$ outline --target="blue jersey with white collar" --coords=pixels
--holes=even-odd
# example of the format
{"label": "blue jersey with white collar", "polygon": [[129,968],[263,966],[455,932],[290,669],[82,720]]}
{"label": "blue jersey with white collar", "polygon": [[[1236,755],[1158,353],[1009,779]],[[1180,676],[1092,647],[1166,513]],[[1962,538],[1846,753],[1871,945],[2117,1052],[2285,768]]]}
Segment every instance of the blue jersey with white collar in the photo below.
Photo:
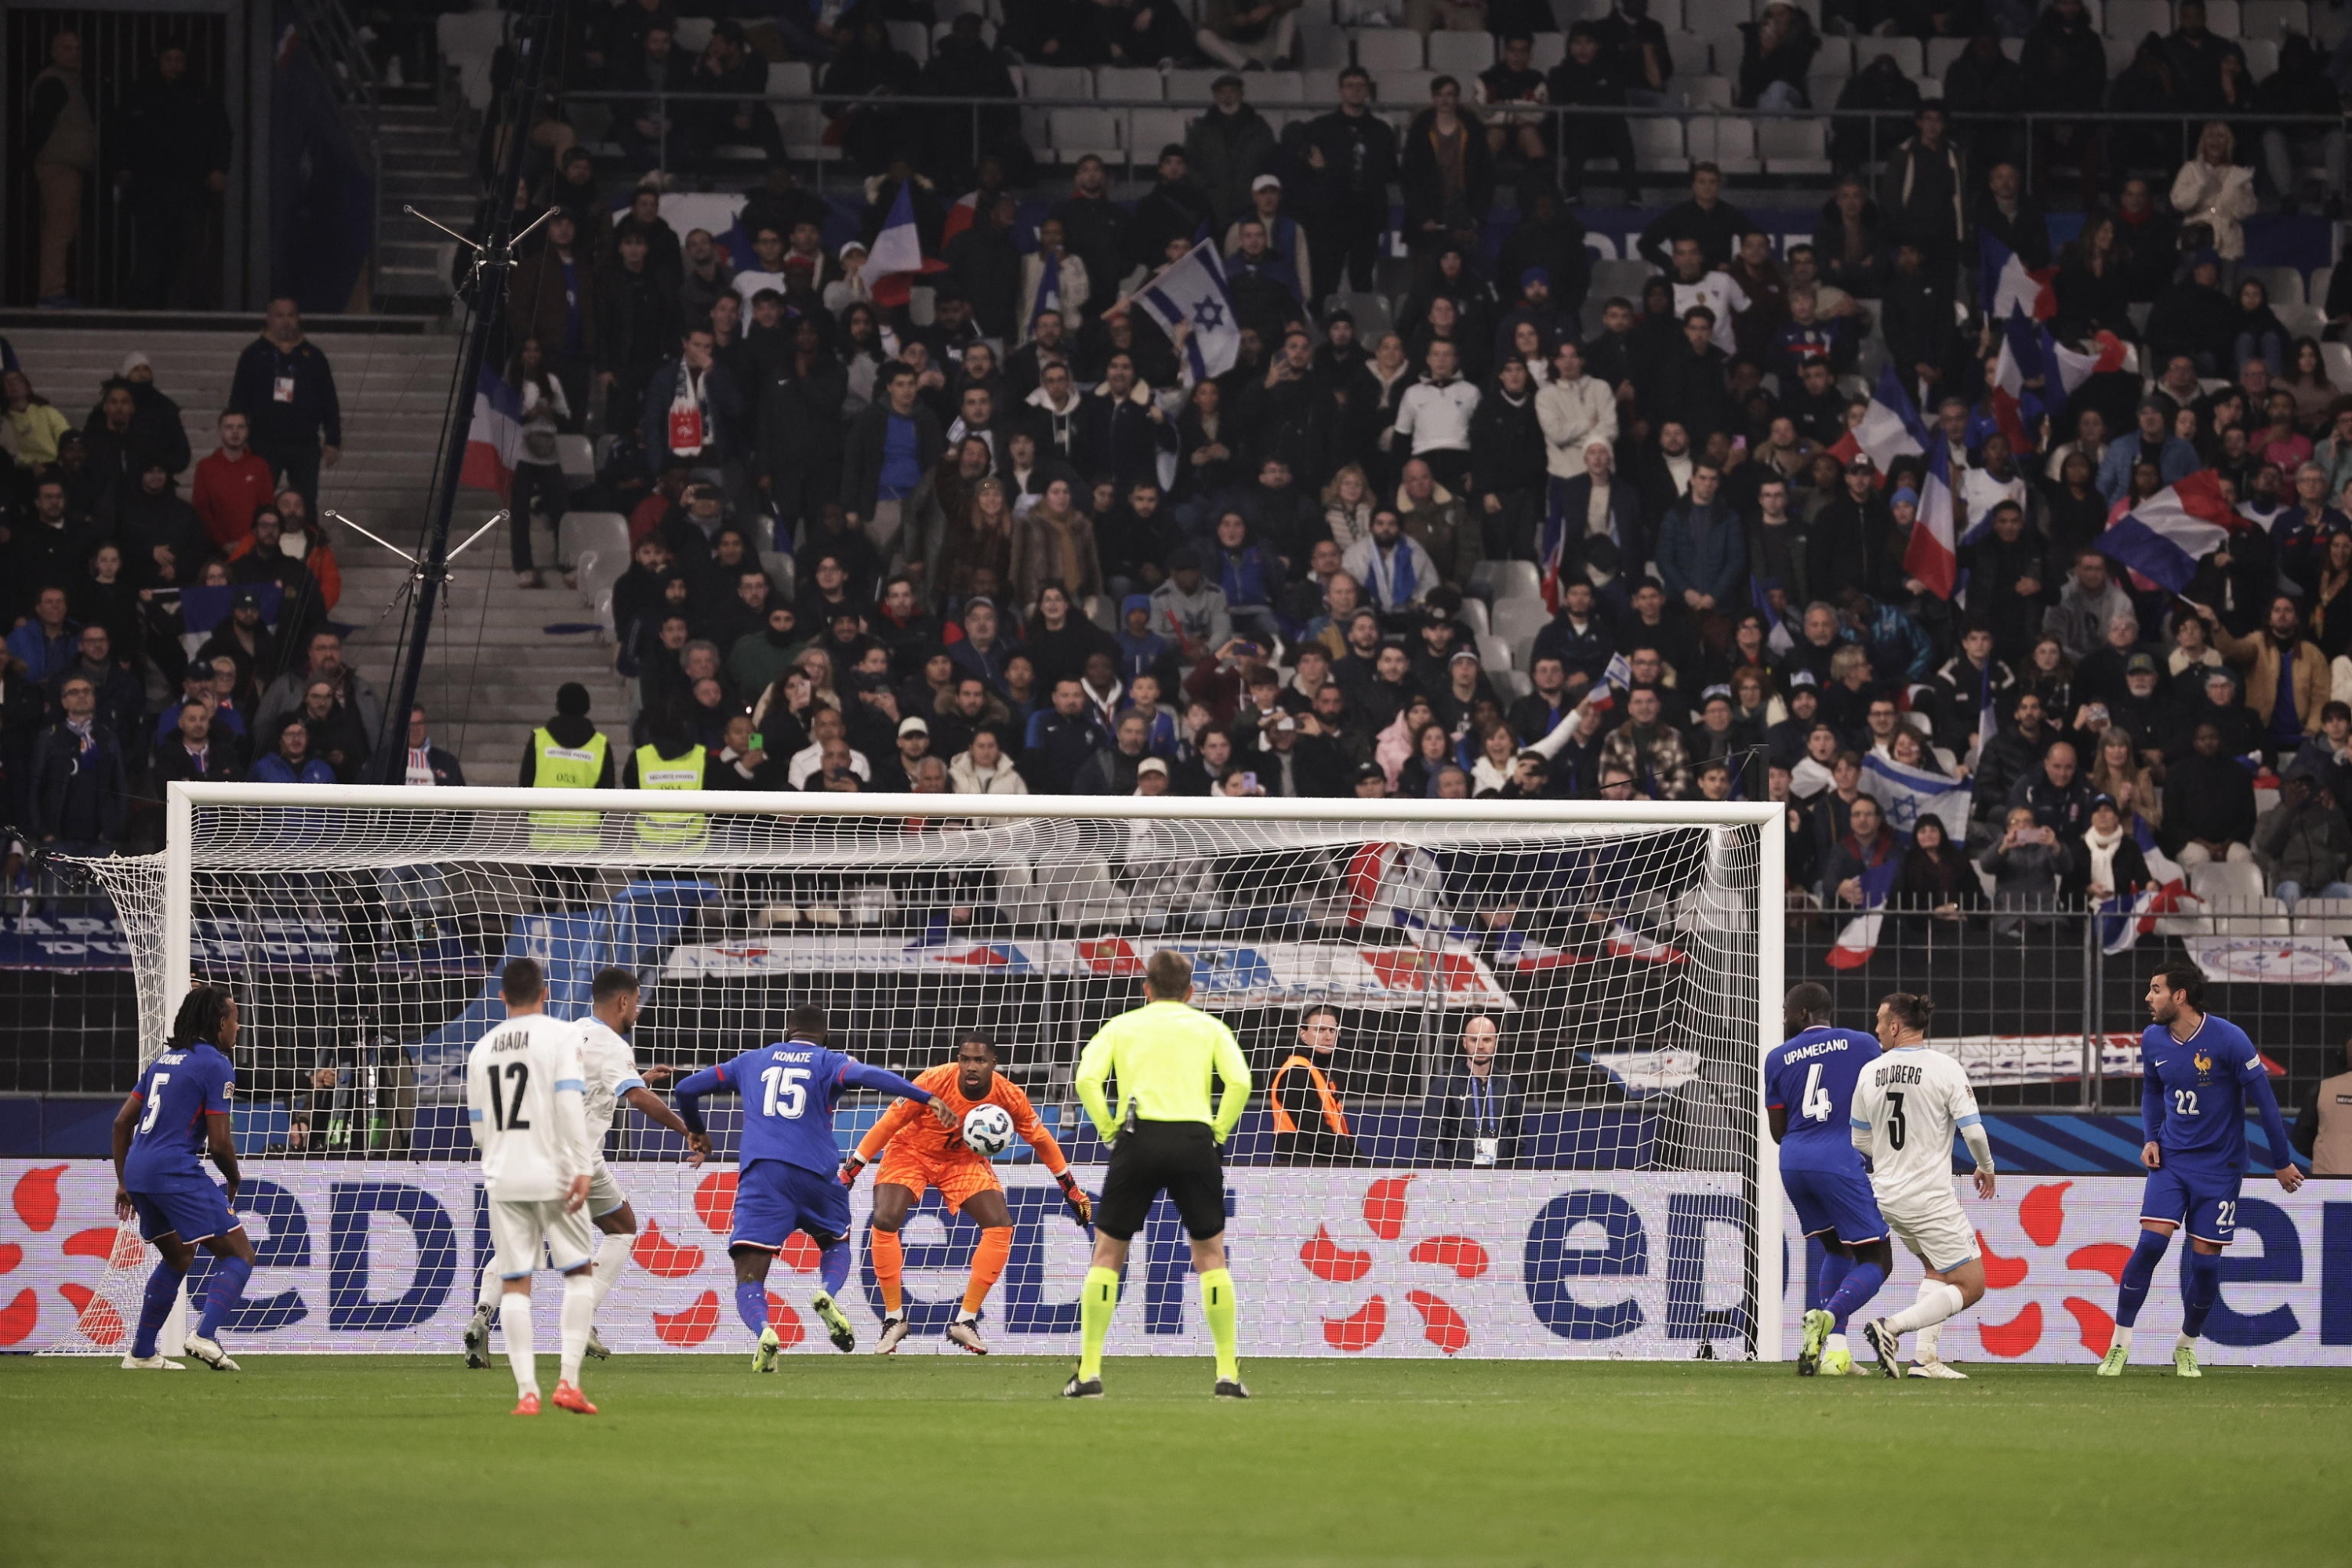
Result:
{"label": "blue jersey with white collar", "polygon": [[206,1115],[229,1113],[234,1071],[230,1059],[209,1043],[198,1041],[183,1049],[163,1052],[142,1071],[134,1094],[144,1103],[124,1161],[123,1179],[127,1189],[137,1192],[210,1181],[201,1166],[207,1142]]}
{"label": "blue jersey with white collar", "polygon": [[1765,1073],[1768,1106],[1787,1111],[1786,1131],[1780,1146],[1780,1164],[1784,1169],[1863,1172],[1860,1157],[1851,1141],[1848,1127],[1854,1086],[1862,1071],[1881,1055],[1878,1041],[1867,1032],[1823,1026],[1808,1028],[1767,1053]]}
{"label": "blue jersey with white collar", "polygon": [[2244,1173],[2249,1160],[2244,1121],[2245,1110],[2274,1104],[2261,1056],[2242,1029],[2209,1013],[2188,1041],[2177,1040],[2167,1025],[2150,1025],[2142,1037],[2144,1135],[2159,1146],[2165,1164],[2182,1173],[2233,1181]]}

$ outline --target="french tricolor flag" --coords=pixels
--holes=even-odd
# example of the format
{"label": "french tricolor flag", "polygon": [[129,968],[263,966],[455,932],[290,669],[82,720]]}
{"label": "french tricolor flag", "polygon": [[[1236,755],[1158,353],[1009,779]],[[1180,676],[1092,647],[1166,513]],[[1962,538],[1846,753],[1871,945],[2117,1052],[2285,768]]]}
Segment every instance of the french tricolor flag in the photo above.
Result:
{"label": "french tricolor flag", "polygon": [[1900,854],[1891,854],[1878,865],[1865,868],[1859,878],[1864,912],[1844,924],[1823,960],[1829,966],[1842,971],[1863,967],[1874,953],[1884,926],[1883,906],[1896,881],[1904,859]]}
{"label": "french tricolor flag", "polygon": [[460,483],[468,488],[495,490],[503,499],[511,499],[511,483],[522,439],[522,411],[517,391],[500,376],[486,367],[479,372],[470,426],[461,461]]}
{"label": "french tricolor flag", "polygon": [[977,220],[977,207],[980,193],[976,190],[963,194],[949,209],[944,219],[940,243],[943,249],[959,235],[973,226]]}
{"label": "french tricolor flag", "polygon": [[2188,587],[2201,560],[2221,547],[2233,532],[2256,526],[2233,510],[2221,492],[2220,478],[2212,469],[2200,469],[2141,501],[2117,509],[2099,543],[2102,552],[2177,595]]}
{"label": "french tricolor flag", "polygon": [[2047,321],[2054,316],[2056,309],[2053,283],[2057,268],[2031,269],[2009,248],[1989,235],[1980,235],[1980,302],[1989,320],[2006,321],[2013,309],[2023,310],[2032,321]]}
{"label": "french tricolor flag", "polygon": [[1992,382],[1988,390],[1988,401],[1996,425],[2019,458],[2038,449],[2039,442],[2028,427],[2026,405],[2032,400],[2027,389],[2029,381],[2048,382],[2040,340],[2021,310],[2014,308],[2005,322]]}
{"label": "french tricolor flag", "polygon": [[1937,439],[1927,451],[1926,475],[1922,484],[1916,514],[1906,548],[1903,571],[1941,599],[1951,600],[1957,586],[1958,572],[1955,537],[1954,489],[1948,469],[1948,450],[1946,442]]}
{"label": "french tricolor flag", "polygon": [[1843,464],[1852,462],[1857,456],[1866,456],[1884,476],[1892,463],[1902,457],[1922,455],[1930,444],[1912,400],[1893,366],[1883,367],[1864,418],[1825,450]]}
{"label": "french tricolor flag", "polygon": [[912,209],[909,184],[902,181],[884,225],[868,253],[866,267],[875,303],[888,308],[903,307],[910,298],[913,277],[947,270],[945,262],[924,257]]}
{"label": "french tricolor flag", "polygon": [[2135,363],[2131,348],[2109,331],[2096,333],[2090,352],[2078,351],[2057,342],[2044,325],[2039,330],[2040,344],[2048,384],[2045,387],[2045,400],[2053,409],[2063,411],[2076,389],[2093,374],[2128,369]]}

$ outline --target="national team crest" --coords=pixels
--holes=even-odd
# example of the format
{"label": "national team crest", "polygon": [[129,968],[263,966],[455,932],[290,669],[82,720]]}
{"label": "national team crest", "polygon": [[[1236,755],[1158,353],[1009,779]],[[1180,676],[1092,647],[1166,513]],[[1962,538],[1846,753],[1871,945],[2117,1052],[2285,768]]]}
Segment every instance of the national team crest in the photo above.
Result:
{"label": "national team crest", "polygon": [[2210,1072],[2213,1064],[2213,1059],[2209,1054],[2200,1050],[2192,1058],[2195,1066],[2200,1074]]}

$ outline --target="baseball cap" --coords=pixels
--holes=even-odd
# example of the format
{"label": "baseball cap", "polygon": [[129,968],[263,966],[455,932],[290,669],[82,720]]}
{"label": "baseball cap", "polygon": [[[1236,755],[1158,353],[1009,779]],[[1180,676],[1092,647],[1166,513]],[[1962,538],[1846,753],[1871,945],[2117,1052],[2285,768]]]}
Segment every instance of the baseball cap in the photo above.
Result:
{"label": "baseball cap", "polygon": [[910,734],[922,734],[928,736],[929,732],[927,721],[919,716],[909,716],[903,719],[899,724],[897,732],[901,737]]}
{"label": "baseball cap", "polygon": [[1480,663],[1479,655],[1474,650],[1466,648],[1459,648],[1453,653],[1449,662],[1455,663],[1466,661],[1475,664]]}
{"label": "baseball cap", "polygon": [[2158,672],[2156,661],[2152,655],[2142,652],[2131,655],[2126,660],[2125,673],[2128,676],[2137,674],[2154,674]]}
{"label": "baseball cap", "polygon": [[1253,194],[1259,190],[1271,189],[1278,191],[1283,188],[1281,180],[1272,173],[1259,174],[1252,182],[1251,188]]}
{"label": "baseball cap", "polygon": [[1138,765],[1138,775],[1153,773],[1165,776],[1170,773],[1165,760],[1156,756],[1150,756],[1143,759]]}
{"label": "baseball cap", "polygon": [[1150,601],[1148,595],[1138,594],[1131,594],[1125,596],[1121,603],[1121,616],[1139,610],[1149,613],[1150,608]]}
{"label": "baseball cap", "polygon": [[1241,88],[1244,85],[1242,77],[1237,74],[1229,72],[1219,75],[1212,81],[1211,88],[1213,92],[1223,89],[1227,87]]}
{"label": "baseball cap", "polygon": [[1799,669],[1790,673],[1788,679],[1788,685],[1793,689],[1799,688],[1817,688],[1818,681],[1811,670]]}
{"label": "baseball cap", "polygon": [[237,588],[233,595],[231,604],[233,609],[259,608],[260,597],[257,588],[249,586]]}
{"label": "baseball cap", "polygon": [[1296,719],[1286,712],[1272,727],[1275,731],[1286,732],[1297,731],[1298,727]]}
{"label": "baseball cap", "polygon": [[1523,289],[1534,283],[1540,283],[1549,288],[1552,281],[1548,268],[1538,266],[1526,268],[1519,277],[1519,285]]}
{"label": "baseball cap", "polygon": [[1353,774],[1354,781],[1360,783],[1374,780],[1386,781],[1386,775],[1380,766],[1371,763],[1359,764]]}

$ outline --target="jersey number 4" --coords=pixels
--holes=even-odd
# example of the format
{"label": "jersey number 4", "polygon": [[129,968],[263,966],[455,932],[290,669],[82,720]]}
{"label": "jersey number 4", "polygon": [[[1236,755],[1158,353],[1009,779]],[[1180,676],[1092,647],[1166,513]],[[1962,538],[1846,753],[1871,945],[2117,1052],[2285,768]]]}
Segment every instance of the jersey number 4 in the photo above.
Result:
{"label": "jersey number 4", "polygon": [[494,1123],[500,1131],[528,1130],[532,1125],[522,1113],[530,1070],[527,1062],[512,1061],[505,1065],[504,1073],[509,1088],[509,1098],[502,1100],[499,1083],[499,1070],[494,1064],[489,1070],[488,1089]]}
{"label": "jersey number 4", "polygon": [[771,1066],[763,1070],[761,1078],[764,1088],[764,1115],[796,1120],[802,1116],[806,1105],[806,1080],[811,1075],[810,1068]]}
{"label": "jersey number 4", "polygon": [[1833,1110],[1831,1095],[1822,1085],[1822,1065],[1817,1062],[1811,1065],[1801,1100],[1801,1110],[1805,1119],[1816,1121],[1826,1121],[1831,1119]]}
{"label": "jersey number 4", "polygon": [[1885,1096],[1889,1107],[1887,1132],[1890,1148],[1897,1152],[1904,1150],[1907,1130],[1904,1110],[1905,1095],[1900,1092],[1890,1092]]}

